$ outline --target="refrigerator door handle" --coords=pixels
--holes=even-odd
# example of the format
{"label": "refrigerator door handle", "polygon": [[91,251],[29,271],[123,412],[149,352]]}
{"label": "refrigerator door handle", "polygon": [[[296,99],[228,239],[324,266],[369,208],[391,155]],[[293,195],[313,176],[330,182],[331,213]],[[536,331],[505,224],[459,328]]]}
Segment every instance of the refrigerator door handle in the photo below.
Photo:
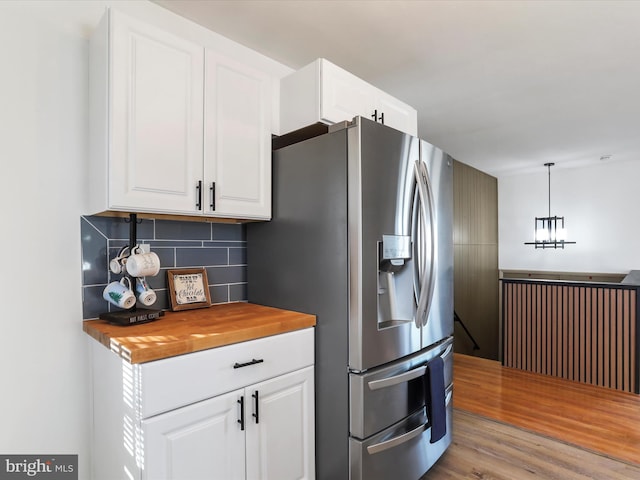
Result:
{"label": "refrigerator door handle", "polygon": [[[376,454],[395,447],[407,442],[423,433],[426,429],[431,428],[431,423],[429,422],[420,425],[412,430],[396,437],[367,447],[368,454]],[[445,404],[449,405],[452,398],[452,387],[451,385],[446,389],[445,398]]]}
{"label": "refrigerator door handle", "polygon": [[424,375],[426,371],[426,365],[408,371],[401,374],[386,378],[378,380],[369,381],[368,384],[370,390],[376,390],[393,386],[415,379]]}
{"label": "refrigerator door handle", "polygon": [[[428,361],[427,364],[421,366],[393,376],[381,379],[368,381],[367,384],[370,390],[377,390],[397,385],[423,376],[426,372]],[[451,344],[441,353],[438,356],[444,359],[453,350],[453,345]]]}
{"label": "refrigerator door handle", "polygon": [[428,424],[423,424],[408,432],[393,438],[389,440],[378,443],[367,447],[367,452],[370,454],[374,454],[382,452],[398,446],[409,441],[414,438],[420,435],[428,428]]}
{"label": "refrigerator door handle", "polygon": [[450,344],[443,353],[442,352],[439,356],[444,359],[444,357],[445,357],[452,352],[453,348],[453,344]]}
{"label": "refrigerator door handle", "polygon": [[[414,239],[414,251],[422,253],[416,256],[416,264],[421,263],[415,267],[419,270],[422,265],[422,276],[418,272],[419,290],[415,321],[417,327],[425,326],[427,321],[435,286],[434,275],[435,240],[434,223],[434,201],[432,195],[429,177],[425,164],[418,159],[414,165],[414,169],[420,206],[421,218],[415,217],[414,218],[418,225],[414,225],[413,229],[416,239]],[[421,219],[424,227],[429,227],[427,234],[430,238],[427,247],[428,259],[423,251],[426,239],[417,234]],[[417,245],[417,240],[421,240],[422,245]]]}

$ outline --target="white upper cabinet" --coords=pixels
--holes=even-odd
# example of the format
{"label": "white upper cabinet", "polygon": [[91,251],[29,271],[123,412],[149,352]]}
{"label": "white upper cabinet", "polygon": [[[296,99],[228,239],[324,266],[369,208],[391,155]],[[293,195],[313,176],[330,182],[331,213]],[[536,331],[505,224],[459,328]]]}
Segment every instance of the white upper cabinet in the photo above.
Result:
{"label": "white upper cabinet", "polygon": [[373,113],[374,107],[373,87],[350,73],[325,60],[321,60],[314,66],[318,74],[320,96],[319,109],[318,113],[323,123],[334,123],[344,120],[349,120],[355,116],[360,115],[370,118]]}
{"label": "white upper cabinet", "polygon": [[376,90],[376,107],[373,115],[377,114],[377,121],[414,136],[418,137],[417,124],[417,110],[400,101],[394,97],[380,90]]}
{"label": "white upper cabinet", "polygon": [[413,108],[339,67],[324,59],[319,59],[281,80],[280,102],[280,113],[281,135],[318,122],[329,124],[351,119],[359,115],[379,122],[412,135],[417,135],[417,111]]}
{"label": "white upper cabinet", "polygon": [[205,139],[204,172],[207,194],[204,210],[208,215],[247,216],[258,218],[269,218],[271,213],[271,77],[265,73],[224,57],[207,49],[205,60],[206,69],[205,96]]}
{"label": "white upper cabinet", "polygon": [[93,35],[91,41],[91,151],[88,201],[90,213],[99,213],[107,210],[247,219],[270,219],[270,148],[272,109],[272,76],[181,37],[110,9]]}

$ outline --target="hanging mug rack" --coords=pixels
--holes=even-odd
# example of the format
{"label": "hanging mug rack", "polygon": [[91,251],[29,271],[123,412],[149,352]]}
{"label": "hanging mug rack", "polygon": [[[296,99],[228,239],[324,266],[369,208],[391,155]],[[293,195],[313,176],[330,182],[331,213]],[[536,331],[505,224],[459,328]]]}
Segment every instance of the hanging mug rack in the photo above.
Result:
{"label": "hanging mug rack", "polygon": [[[139,308],[134,304],[132,308],[113,312],[106,312],[99,315],[99,318],[106,320],[110,323],[121,325],[131,325],[149,322],[160,318],[164,313],[161,309],[155,309]],[[130,274],[126,268],[127,250],[131,256],[139,246],[137,242],[137,225],[141,222],[135,213],[130,213],[128,218],[123,221],[129,224],[129,244],[121,249],[117,256],[109,262],[109,267],[112,272],[118,274],[122,273],[129,281],[132,286],[136,285],[136,277]]]}

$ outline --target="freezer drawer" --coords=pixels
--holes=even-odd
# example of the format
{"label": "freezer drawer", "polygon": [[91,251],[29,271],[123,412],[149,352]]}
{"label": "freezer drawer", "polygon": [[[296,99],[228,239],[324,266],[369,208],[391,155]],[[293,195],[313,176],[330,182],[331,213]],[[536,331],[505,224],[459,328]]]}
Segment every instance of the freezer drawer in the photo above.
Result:
{"label": "freezer drawer", "polygon": [[428,421],[425,409],[421,409],[406,419],[363,441],[353,438],[349,440],[351,480],[386,480],[390,479],[417,480],[437,461],[451,443],[452,433],[452,385],[447,390],[446,404],[447,426],[447,434],[435,443],[430,443],[430,433],[431,427]]}
{"label": "freezer drawer", "polygon": [[451,385],[453,376],[453,337],[449,338],[431,348],[376,369],[372,369],[362,374],[353,373],[349,374],[350,398],[350,436],[362,439],[366,438],[396,423],[425,406],[424,376],[426,372],[428,362],[439,356],[444,360],[444,386]]}

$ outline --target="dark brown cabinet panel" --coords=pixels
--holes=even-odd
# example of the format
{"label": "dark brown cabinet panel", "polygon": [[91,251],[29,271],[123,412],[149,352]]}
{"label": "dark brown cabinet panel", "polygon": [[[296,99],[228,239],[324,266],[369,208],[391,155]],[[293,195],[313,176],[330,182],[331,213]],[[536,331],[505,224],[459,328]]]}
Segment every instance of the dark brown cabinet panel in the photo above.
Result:
{"label": "dark brown cabinet panel", "polygon": [[459,324],[455,324],[455,351],[498,360],[499,353],[498,230],[497,179],[455,160],[453,173],[454,193],[454,302],[455,310],[481,348],[473,351],[473,343]]}

